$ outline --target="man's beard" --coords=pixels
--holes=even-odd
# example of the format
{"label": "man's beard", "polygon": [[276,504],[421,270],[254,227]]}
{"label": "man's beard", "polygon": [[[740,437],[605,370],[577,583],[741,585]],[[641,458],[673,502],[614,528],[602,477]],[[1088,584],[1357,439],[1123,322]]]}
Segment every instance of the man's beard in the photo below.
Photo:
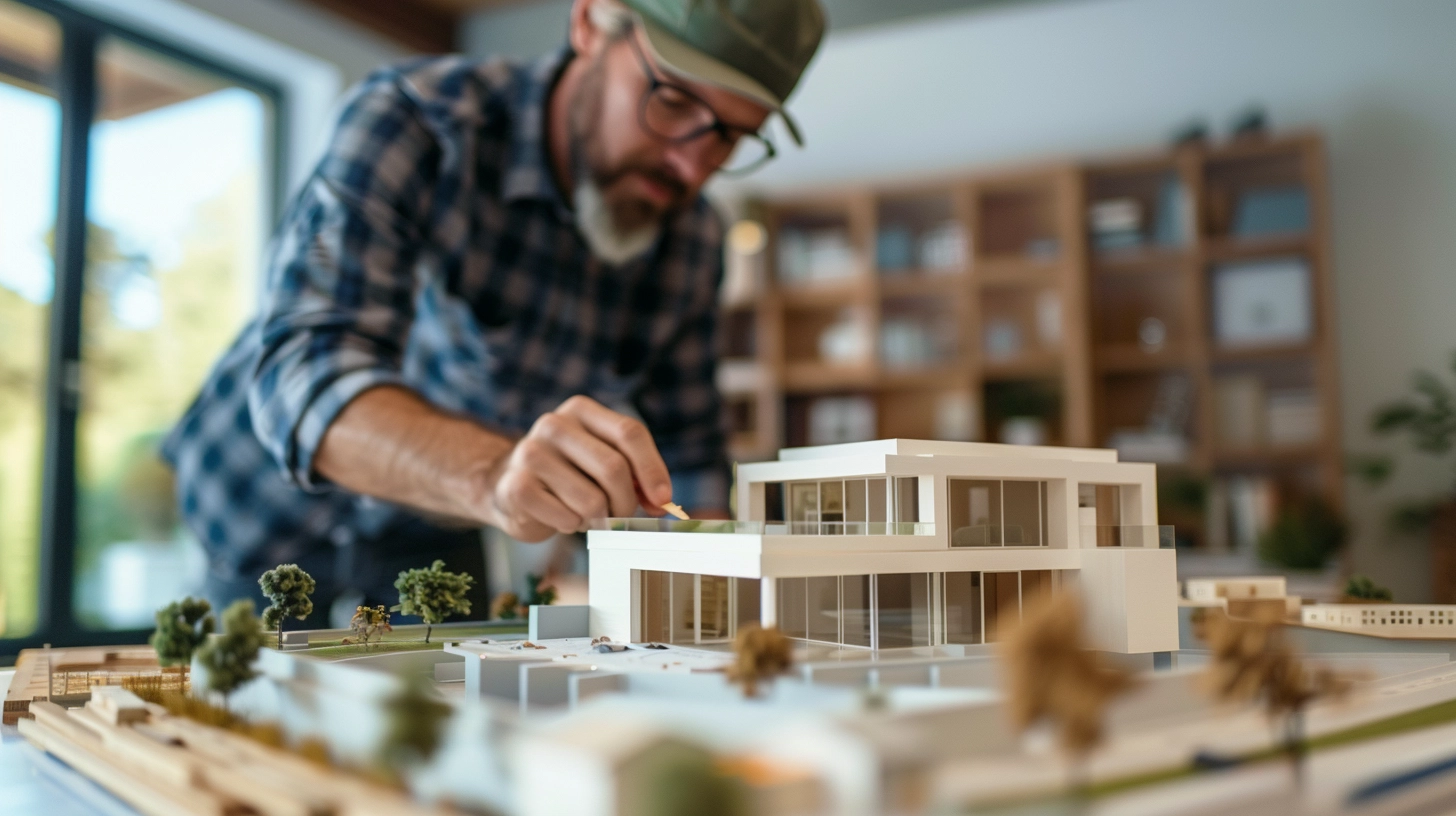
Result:
{"label": "man's beard", "polygon": [[[575,185],[573,196],[576,225],[594,255],[606,263],[620,265],[644,254],[654,246],[662,230],[664,219],[681,204],[686,192],[684,184],[662,168],[628,160],[611,167],[600,154],[600,145],[591,138],[601,120],[604,71],[600,58],[584,78],[572,101],[568,127],[570,157]],[[605,191],[632,172],[641,174],[675,192],[674,201],[665,208],[636,197],[610,199]]]}

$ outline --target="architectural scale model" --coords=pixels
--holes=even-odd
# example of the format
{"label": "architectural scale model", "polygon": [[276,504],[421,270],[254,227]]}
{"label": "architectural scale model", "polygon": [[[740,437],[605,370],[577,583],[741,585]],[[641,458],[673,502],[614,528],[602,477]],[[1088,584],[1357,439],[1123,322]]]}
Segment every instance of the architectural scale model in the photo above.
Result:
{"label": "architectural scale model", "polygon": [[[164,708],[113,689],[28,704],[34,761],[68,766],[147,814],[460,812],[548,816],[729,813],[745,816],[976,812],[1415,814],[1446,812],[1456,803],[1456,636],[1329,648],[1348,633],[1264,621],[1291,635],[1281,660],[1296,673],[1341,677],[1354,688],[1342,699],[1314,699],[1299,710],[1300,729],[1272,727],[1269,701],[1218,702],[1205,679],[1229,671],[1181,621],[1198,607],[1236,622],[1241,602],[1286,610],[1282,584],[1251,577],[1177,591],[1171,536],[1158,526],[1153,467],[1119,462],[1112,452],[896,440],[783,451],[777,461],[740,466],[738,520],[604,520],[589,534],[590,606],[531,606],[525,634],[478,622],[437,625],[430,643],[409,619],[368,643],[341,643],[350,631],[284,631],[251,664],[257,676],[222,697],[209,694],[205,666],[194,658],[191,693],[245,725],[226,730],[201,722],[174,696]],[[1045,728],[1009,716],[1008,701],[1027,697],[1007,679],[1036,677],[1024,646],[1003,666],[1002,646],[1023,644],[1022,613],[1048,631],[1040,597],[1072,586],[1082,606],[1060,594],[1059,620],[1076,619],[1100,654],[1046,665],[1062,689],[1076,686],[1076,666],[1102,665],[1122,679],[1094,720],[1102,739],[1073,762]],[[744,686],[735,650],[765,634],[752,627],[773,627],[793,640],[792,665]],[[1382,604],[1387,613],[1412,610],[1422,631],[1440,632],[1424,608]],[[272,730],[277,745],[259,748],[246,733]],[[1283,756],[1305,756],[1296,775]]]}

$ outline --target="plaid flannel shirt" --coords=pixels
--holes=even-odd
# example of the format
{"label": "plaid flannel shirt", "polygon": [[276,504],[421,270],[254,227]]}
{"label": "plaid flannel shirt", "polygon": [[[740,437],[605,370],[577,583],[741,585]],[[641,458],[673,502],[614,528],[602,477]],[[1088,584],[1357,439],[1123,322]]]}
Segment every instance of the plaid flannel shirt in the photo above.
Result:
{"label": "plaid flannel shirt", "polygon": [[223,577],[297,557],[309,547],[369,540],[402,519],[420,520],[410,510],[332,487],[313,470],[313,457],[326,430],[343,406],[366,389],[389,384],[409,387],[440,408],[509,434],[523,434],[537,418],[577,393],[640,417],[652,432],[673,477],[674,500],[687,506],[727,508],[728,479],[721,398],[715,387],[716,294],[722,271],[722,225],[701,196],[670,221],[655,248],[640,260],[613,267],[592,257],[551,177],[545,145],[544,112],[550,89],[571,55],[565,50],[529,64],[436,57],[377,71],[348,97],[330,147],[285,215],[269,254],[267,283],[258,314],[216,365],[195,401],[164,443],[163,456],[175,466],[182,516],[211,554],[214,574]]}

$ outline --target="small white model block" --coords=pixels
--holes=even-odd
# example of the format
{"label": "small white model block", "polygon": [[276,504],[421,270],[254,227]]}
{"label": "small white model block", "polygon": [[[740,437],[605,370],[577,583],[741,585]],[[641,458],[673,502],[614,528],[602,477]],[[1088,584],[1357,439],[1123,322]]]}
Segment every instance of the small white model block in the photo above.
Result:
{"label": "small white model block", "polygon": [[1185,583],[1185,594],[1188,600],[1203,603],[1211,603],[1221,599],[1270,599],[1287,597],[1286,580],[1283,576],[1252,576],[1248,577],[1207,578],[1188,579]]}
{"label": "small white model block", "polygon": [[1117,461],[1116,451],[903,440],[882,441],[783,450],[777,461],[738,466],[738,521],[661,524],[654,520],[617,520],[589,533],[590,634],[628,642],[727,643],[742,624],[776,625],[792,638],[847,648],[879,649],[979,644],[996,641],[1036,594],[1077,582],[1088,599],[1088,626],[1099,649],[1133,654],[1177,650],[1177,581],[1170,529],[1157,526],[1155,466]]}
{"label": "small white model block", "polygon": [[1314,604],[1301,607],[1301,622],[1307,626],[1332,629],[1391,638],[1429,639],[1456,639],[1456,605],[1418,605],[1387,603],[1371,604]]}

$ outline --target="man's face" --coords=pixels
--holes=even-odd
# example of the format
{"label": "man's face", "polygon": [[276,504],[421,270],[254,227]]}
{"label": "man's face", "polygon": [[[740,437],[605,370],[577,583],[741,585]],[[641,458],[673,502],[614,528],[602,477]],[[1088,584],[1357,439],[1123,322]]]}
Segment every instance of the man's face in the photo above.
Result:
{"label": "man's face", "polygon": [[770,112],[763,106],[728,91],[675,77],[656,65],[636,30],[626,36],[637,39],[640,55],[625,38],[608,43],[595,58],[573,100],[570,125],[571,146],[578,187],[585,181],[595,187],[615,229],[623,235],[647,231],[655,234],[663,219],[694,199],[704,183],[726,158],[726,145],[714,130],[686,142],[669,142],[645,130],[640,115],[644,96],[652,85],[642,66],[644,58],[658,79],[682,87],[707,104],[720,121],[735,130],[756,131]]}

